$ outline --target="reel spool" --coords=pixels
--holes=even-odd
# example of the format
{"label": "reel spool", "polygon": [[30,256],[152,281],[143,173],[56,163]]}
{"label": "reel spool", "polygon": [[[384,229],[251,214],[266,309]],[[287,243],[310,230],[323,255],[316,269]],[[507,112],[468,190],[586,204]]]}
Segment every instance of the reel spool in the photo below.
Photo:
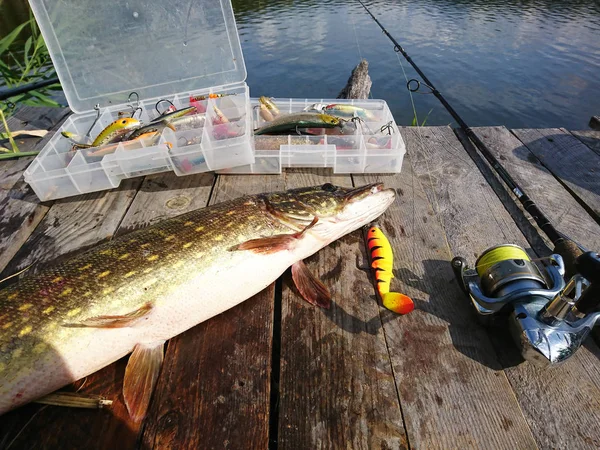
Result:
{"label": "reel spool", "polygon": [[[465,259],[461,257],[455,257],[452,261],[452,266],[456,277],[459,281],[464,292],[471,298],[473,305],[480,316],[484,317],[498,312],[505,306],[525,296],[537,295],[546,298],[551,298],[559,292],[565,284],[562,278],[564,271],[564,266],[560,255],[554,255],[550,258],[551,264],[547,266],[547,274],[551,283],[550,287],[538,268],[531,260],[524,249],[516,245],[506,244],[490,248],[483,252],[475,264],[475,270],[469,268]],[[487,324],[487,320],[482,321]]]}
{"label": "reel spool", "polygon": [[537,267],[531,260],[524,249],[516,245],[507,244],[493,247],[485,251],[477,260],[475,264],[476,271],[479,276],[482,289],[485,295],[492,297],[501,297],[520,290],[529,289],[543,289],[547,288],[545,280]]}

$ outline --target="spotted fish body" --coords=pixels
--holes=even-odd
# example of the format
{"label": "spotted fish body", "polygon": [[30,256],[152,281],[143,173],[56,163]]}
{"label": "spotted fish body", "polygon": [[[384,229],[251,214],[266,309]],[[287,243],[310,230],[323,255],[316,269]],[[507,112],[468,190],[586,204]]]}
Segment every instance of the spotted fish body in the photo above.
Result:
{"label": "spotted fish body", "polygon": [[367,233],[367,246],[369,250],[371,264],[377,285],[377,291],[385,307],[395,312],[402,314],[406,314],[414,309],[414,303],[409,297],[403,294],[394,292],[390,292],[391,279],[394,278],[393,271],[393,251],[388,239],[378,227],[372,226]]}
{"label": "spotted fish body", "polygon": [[0,291],[0,414],[51,392],[67,384],[90,374],[135,350],[129,364],[139,348],[150,348],[249,298],[269,285],[288,268],[342,236],[379,216],[394,200],[394,192],[375,185],[354,189],[339,188],[327,184],[323,186],[240,198],[191,212],[115,239],[67,261],[30,276]]}

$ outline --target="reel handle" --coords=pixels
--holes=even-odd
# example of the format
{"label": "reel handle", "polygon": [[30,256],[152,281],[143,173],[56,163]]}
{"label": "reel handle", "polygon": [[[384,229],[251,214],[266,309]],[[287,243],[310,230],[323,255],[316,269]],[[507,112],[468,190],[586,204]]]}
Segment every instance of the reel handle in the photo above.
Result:
{"label": "reel handle", "polygon": [[565,266],[565,279],[568,280],[575,275],[578,271],[576,267],[576,260],[584,253],[575,242],[568,239],[564,239],[555,244],[554,252],[560,255],[563,259]]}
{"label": "reel handle", "polygon": [[588,280],[590,284],[583,292],[576,305],[577,310],[582,313],[587,314],[594,311],[600,304],[600,254],[593,252],[585,252],[575,260],[574,266],[578,273]]}
{"label": "reel handle", "polygon": [[458,256],[452,259],[451,264],[455,277],[458,282],[460,287],[464,293],[468,295],[469,291],[464,282],[463,273],[467,267],[467,262],[465,258]]}

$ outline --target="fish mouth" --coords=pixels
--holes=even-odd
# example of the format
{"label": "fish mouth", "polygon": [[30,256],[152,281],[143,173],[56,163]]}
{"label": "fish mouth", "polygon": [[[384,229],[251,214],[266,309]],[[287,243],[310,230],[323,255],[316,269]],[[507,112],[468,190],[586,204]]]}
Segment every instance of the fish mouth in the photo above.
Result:
{"label": "fish mouth", "polygon": [[382,183],[374,183],[368,185],[362,186],[351,190],[345,193],[345,201],[349,203],[363,199],[368,196],[377,194],[377,193],[385,191],[389,191],[394,192],[394,189],[385,189],[384,184]]}

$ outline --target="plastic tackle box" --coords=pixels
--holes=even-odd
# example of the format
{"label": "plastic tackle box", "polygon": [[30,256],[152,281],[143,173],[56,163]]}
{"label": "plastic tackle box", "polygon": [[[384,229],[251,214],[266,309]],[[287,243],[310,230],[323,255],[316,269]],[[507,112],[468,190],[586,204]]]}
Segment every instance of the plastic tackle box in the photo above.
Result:
{"label": "plastic tackle box", "polygon": [[[198,0],[193,2],[180,0],[160,1],[132,0],[125,2],[114,0],[30,0],[31,7],[44,37],[70,107],[75,112],[47,144],[25,172],[24,177],[42,201],[117,187],[126,178],[173,170],[178,176],[254,163],[248,87],[245,82],[246,70],[230,0]],[[166,128],[153,140],[133,141],[83,149],[73,148],[71,141],[60,134],[66,130],[90,142],[110,123],[133,112],[133,107],[139,107],[134,116],[145,124],[156,118],[170,103],[177,109],[195,105],[200,113],[183,126],[174,127],[176,131]],[[212,93],[227,94],[222,97],[196,101],[190,98],[207,97]],[[230,122],[219,124],[218,112],[226,116]]]}
{"label": "plastic tackle box", "polygon": [[[30,0],[31,7],[44,37],[70,107],[74,112],[47,144],[24,173],[24,177],[41,200],[50,200],[117,187],[123,179],[171,170],[180,176],[209,171],[224,173],[280,173],[284,167],[331,167],[335,173],[399,173],[406,147],[386,103],[381,100],[317,100],[279,99],[274,101],[282,114],[301,111],[313,104],[347,103],[369,110],[368,120],[349,122],[343,133],[338,130],[312,129],[309,136],[295,133],[279,136],[253,136],[253,130],[264,124],[255,99],[250,99],[243,56],[230,0],[169,0],[132,0],[125,2],[114,0]],[[144,124],[155,121],[168,106],[178,109],[194,106],[197,112],[175,127],[163,127],[150,139],[113,143],[91,148],[78,148],[60,132],[68,131],[89,143],[108,125],[132,114]]]}
{"label": "plastic tackle box", "polygon": [[[280,173],[284,167],[331,167],[334,173],[396,173],[400,172],[405,152],[405,145],[386,102],[382,100],[303,99],[272,99],[281,114],[300,112],[314,105],[349,104],[366,110],[369,116],[366,120],[354,121],[346,118],[348,124],[342,133],[338,130],[317,129],[309,131],[319,134],[313,136],[296,134],[278,136],[260,135],[254,136],[255,163],[223,170],[218,173],[254,173],[259,174]],[[257,99],[251,99],[253,113],[252,117],[255,130],[265,123],[259,112]]]}

